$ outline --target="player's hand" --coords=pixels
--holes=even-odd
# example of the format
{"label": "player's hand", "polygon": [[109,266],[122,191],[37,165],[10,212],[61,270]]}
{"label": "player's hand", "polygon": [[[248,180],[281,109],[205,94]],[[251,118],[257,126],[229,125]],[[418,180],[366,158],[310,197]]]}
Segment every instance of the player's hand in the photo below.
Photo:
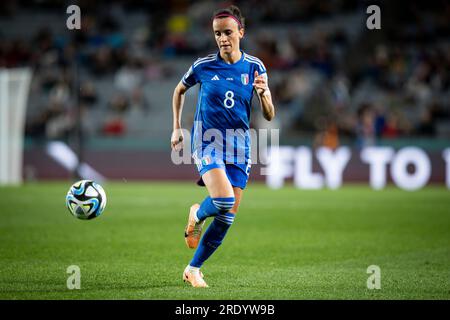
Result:
{"label": "player's hand", "polygon": [[266,78],[264,75],[259,75],[257,71],[255,71],[254,76],[253,88],[257,91],[258,95],[262,96],[265,92],[269,92],[269,90]]}
{"label": "player's hand", "polygon": [[181,129],[176,129],[174,130],[173,130],[171,138],[171,146],[173,150],[177,151],[177,152],[182,150],[183,146],[184,137]]}

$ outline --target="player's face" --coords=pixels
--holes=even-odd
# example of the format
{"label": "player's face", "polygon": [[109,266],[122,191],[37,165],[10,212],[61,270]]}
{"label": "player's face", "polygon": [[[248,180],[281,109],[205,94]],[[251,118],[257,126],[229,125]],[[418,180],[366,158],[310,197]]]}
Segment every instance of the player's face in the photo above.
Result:
{"label": "player's face", "polygon": [[238,24],[233,18],[224,18],[214,19],[213,24],[213,28],[215,36],[216,42],[219,48],[221,54],[230,54],[236,51],[240,51],[240,41],[244,34],[244,30],[239,28]]}

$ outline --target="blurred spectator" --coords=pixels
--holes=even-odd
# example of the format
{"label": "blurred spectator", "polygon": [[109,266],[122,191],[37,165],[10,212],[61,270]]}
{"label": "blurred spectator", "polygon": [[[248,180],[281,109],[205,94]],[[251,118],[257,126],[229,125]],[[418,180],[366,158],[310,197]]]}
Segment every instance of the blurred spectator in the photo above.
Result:
{"label": "blurred spectator", "polygon": [[121,136],[125,134],[126,128],[125,123],[122,118],[118,115],[113,115],[106,121],[103,127],[102,133],[107,136]]}
{"label": "blurred spectator", "polygon": [[338,148],[340,144],[339,140],[338,127],[334,119],[330,118],[318,118],[316,125],[318,132],[315,137],[314,142],[314,148],[322,147],[326,147],[334,150],[334,149]]}
{"label": "blurred spectator", "polygon": [[435,127],[435,123],[434,123],[431,110],[427,109],[428,110],[425,110],[422,116],[419,124],[417,128],[417,133],[424,136],[434,136],[436,132]]}
{"label": "blurred spectator", "polygon": [[382,137],[385,138],[390,138],[390,139],[399,137],[400,133],[399,122],[398,114],[394,112],[390,112],[388,115],[387,120],[384,126],[382,133]]}
{"label": "blurred spectator", "polygon": [[135,60],[119,69],[115,76],[114,83],[116,88],[123,92],[130,93],[136,88],[142,85],[143,80],[142,63],[139,61]]}
{"label": "blurred spectator", "polygon": [[362,148],[370,146],[374,146],[376,142],[375,130],[374,121],[374,114],[372,106],[368,104],[362,104],[358,110],[358,121],[356,127],[357,147]]}
{"label": "blurred spectator", "polygon": [[112,98],[110,101],[108,106],[110,113],[118,114],[122,114],[129,110],[129,101],[127,97],[124,93],[116,93]]}
{"label": "blurred spectator", "polygon": [[49,108],[49,117],[46,124],[46,134],[47,138],[52,139],[67,139],[70,133],[73,128],[74,124],[73,118],[69,116],[69,115],[65,110],[63,106],[57,102],[54,102]]}
{"label": "blurred spectator", "polygon": [[80,102],[88,107],[92,107],[93,105],[97,103],[98,99],[97,94],[94,83],[90,81],[85,81],[87,82],[82,83],[80,90]]}
{"label": "blurred spectator", "polygon": [[150,107],[144,93],[140,87],[136,87],[131,94],[130,103],[130,110],[135,110],[141,112],[142,114],[146,114],[150,111]]}
{"label": "blurred spectator", "polygon": [[62,80],[61,80],[55,84],[51,89],[49,93],[49,97],[50,103],[56,103],[62,105],[66,105],[69,103],[70,97],[70,89],[66,81]]}

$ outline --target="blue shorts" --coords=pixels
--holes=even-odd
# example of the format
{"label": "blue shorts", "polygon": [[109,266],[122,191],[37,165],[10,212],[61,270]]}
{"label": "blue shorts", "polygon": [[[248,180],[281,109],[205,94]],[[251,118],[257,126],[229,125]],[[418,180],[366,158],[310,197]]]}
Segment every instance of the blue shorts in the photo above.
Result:
{"label": "blue shorts", "polygon": [[201,186],[205,186],[205,185],[201,177],[210,170],[215,168],[219,168],[224,170],[230,182],[233,187],[238,187],[245,190],[248,180],[251,166],[250,161],[246,166],[242,166],[235,164],[223,163],[223,161],[218,161],[214,159],[209,158],[209,161],[203,161],[196,164],[200,175],[200,179],[198,180],[197,184]]}

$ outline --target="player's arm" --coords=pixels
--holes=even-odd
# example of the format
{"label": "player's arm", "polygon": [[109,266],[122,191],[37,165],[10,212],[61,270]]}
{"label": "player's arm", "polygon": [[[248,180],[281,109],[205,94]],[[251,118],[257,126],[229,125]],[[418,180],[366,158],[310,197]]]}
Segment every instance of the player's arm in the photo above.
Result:
{"label": "player's arm", "polygon": [[183,149],[183,138],[184,140],[183,134],[181,130],[181,121],[182,111],[184,103],[185,98],[185,94],[188,88],[180,81],[174,90],[172,102],[173,114],[173,130],[171,138],[171,145],[172,149],[179,150]]}
{"label": "player's arm", "polygon": [[264,75],[258,75],[258,71],[255,71],[255,77],[253,85],[257,93],[260,103],[264,118],[269,121],[273,119],[275,115],[275,108],[273,104],[271,94],[268,86],[267,79]]}

